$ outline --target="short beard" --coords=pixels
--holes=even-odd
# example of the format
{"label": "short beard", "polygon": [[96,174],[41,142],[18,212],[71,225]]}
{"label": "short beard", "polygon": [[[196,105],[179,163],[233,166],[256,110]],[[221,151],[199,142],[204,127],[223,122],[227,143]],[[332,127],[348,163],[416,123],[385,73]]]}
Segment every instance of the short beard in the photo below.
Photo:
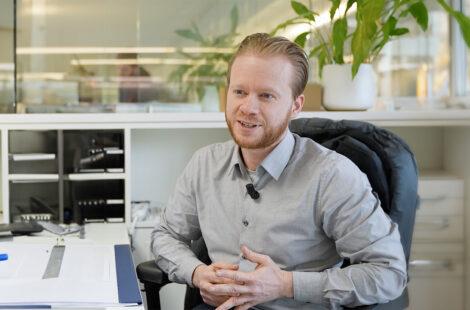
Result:
{"label": "short beard", "polygon": [[227,124],[231,135],[236,144],[242,148],[249,149],[259,149],[266,148],[272,145],[279,140],[279,138],[283,135],[287,128],[290,120],[290,115],[286,115],[286,117],[283,121],[281,125],[276,128],[271,128],[263,133],[263,136],[259,139],[255,141],[249,142],[245,142],[237,138],[234,132],[233,128],[233,124],[229,120],[225,114]]}

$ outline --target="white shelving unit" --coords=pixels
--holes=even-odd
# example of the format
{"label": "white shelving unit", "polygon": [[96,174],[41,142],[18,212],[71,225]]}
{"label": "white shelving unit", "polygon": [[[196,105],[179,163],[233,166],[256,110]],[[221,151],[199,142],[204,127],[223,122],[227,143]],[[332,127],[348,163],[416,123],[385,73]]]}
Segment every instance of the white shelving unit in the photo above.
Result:
{"label": "white shelving unit", "polygon": [[51,182],[58,181],[59,179],[59,175],[57,174],[9,174],[8,176],[8,180],[11,181],[15,182],[16,181],[31,182],[35,181],[40,182]]}
{"label": "white shelving unit", "polygon": [[100,180],[114,180],[125,179],[127,174],[123,173],[73,173],[65,176],[64,180],[75,181],[81,181]]}
{"label": "white shelving unit", "polygon": [[[172,190],[176,179],[195,150],[205,145],[230,139],[223,113],[166,113],[144,114],[63,114],[0,115],[2,184],[3,221],[8,220],[9,184],[12,176],[8,174],[8,131],[13,130],[72,130],[95,129],[124,129],[125,146],[123,150],[125,156],[124,173],[73,174],[64,175],[64,179],[78,182],[80,178],[97,180],[111,178],[123,180],[125,187],[125,218],[127,223],[131,223],[131,200],[147,200],[164,204]],[[386,128],[398,134],[410,145],[416,156],[421,171],[445,171],[463,180],[464,186],[463,210],[464,228],[463,240],[465,261],[470,262],[470,218],[470,165],[467,161],[470,157],[470,110],[426,110],[419,111],[394,111],[342,112],[309,112],[301,113],[300,117],[318,117],[338,120],[343,119],[367,121]],[[148,227],[138,227],[139,242],[134,246],[145,254],[148,249],[146,245],[153,225]],[[470,307],[470,286],[466,285],[461,297],[462,309]],[[464,274],[470,274],[469,264],[465,264]],[[142,259],[149,258],[141,255]]]}

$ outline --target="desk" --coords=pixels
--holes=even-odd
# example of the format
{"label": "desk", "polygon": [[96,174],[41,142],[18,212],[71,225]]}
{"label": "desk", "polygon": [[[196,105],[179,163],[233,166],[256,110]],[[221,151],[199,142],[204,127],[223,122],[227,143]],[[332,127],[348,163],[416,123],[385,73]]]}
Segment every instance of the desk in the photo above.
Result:
{"label": "desk", "polygon": [[[96,296],[100,296],[102,292],[96,292],[102,287],[104,296],[115,296],[105,301],[100,301],[95,305],[104,308],[114,309],[121,306],[123,292],[132,291],[140,297],[137,279],[134,272],[135,268],[128,248],[129,242],[126,225],[122,223],[93,223],[85,225],[85,239],[79,239],[79,233],[65,236],[59,242],[65,246],[64,258],[59,276],[52,279],[30,278],[25,279],[17,277],[8,277],[9,270],[3,270],[9,285],[19,282],[27,287],[36,287],[46,292],[58,290],[76,298],[85,292],[91,287],[95,286],[94,292]],[[104,262],[112,262],[108,265],[103,265],[105,270],[103,274],[109,275],[101,281],[92,279],[86,279],[66,278],[63,274],[72,271],[75,267],[69,259],[67,269],[66,264],[67,252],[69,258],[73,258],[72,253],[78,253],[82,249],[92,250],[96,248],[107,255],[102,257]],[[43,248],[50,248],[58,242],[57,236],[45,231],[31,236],[21,236],[0,239],[0,248],[20,249],[20,251],[36,251]],[[23,291],[25,296],[24,304],[30,304],[38,298],[38,293]],[[142,304],[126,308],[126,309],[143,310]],[[82,307],[82,300],[78,299],[73,306]],[[38,264],[41,269],[38,274],[43,274],[46,265]],[[23,303],[22,296],[16,291],[20,297],[14,297],[19,303]],[[55,300],[57,293],[51,297],[46,296],[47,300]],[[5,295],[2,299],[0,290],[0,302],[11,296]],[[87,307],[95,304],[87,299]],[[1,280],[2,270],[0,264],[0,288],[2,284]],[[39,299],[39,303],[47,303],[46,299]],[[71,290],[64,283],[75,286]],[[121,285],[130,285],[131,289],[125,288]],[[99,257],[99,251],[93,256]],[[49,285],[53,285],[54,289],[49,289]],[[88,263],[78,267],[86,267]],[[110,267],[106,273],[106,266]],[[63,299],[60,303],[67,303]],[[124,282],[123,277],[128,276]],[[116,300],[119,295],[119,302]]]}

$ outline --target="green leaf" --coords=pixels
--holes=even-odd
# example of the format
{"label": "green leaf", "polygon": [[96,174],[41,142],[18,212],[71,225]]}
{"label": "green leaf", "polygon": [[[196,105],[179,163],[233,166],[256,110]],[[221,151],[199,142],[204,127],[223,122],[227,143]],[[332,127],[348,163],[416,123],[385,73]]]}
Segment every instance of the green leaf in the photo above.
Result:
{"label": "green leaf", "polygon": [[330,9],[330,19],[333,20],[335,14],[340,5],[341,1],[342,0],[330,0],[332,3],[332,5]]}
{"label": "green leaf", "polygon": [[423,2],[416,2],[409,7],[409,10],[412,15],[423,31],[426,31],[428,26],[428,11],[426,7]]}
{"label": "green leaf", "polygon": [[470,18],[462,13],[454,10],[444,1],[446,0],[437,0],[438,3],[452,16],[453,16],[459,25],[462,35],[467,46],[468,47],[470,48]]}
{"label": "green leaf", "polygon": [[357,0],[348,0],[345,13],[346,16],[346,14],[352,6],[353,4],[357,2]]}
{"label": "green leaf", "polygon": [[409,29],[407,28],[397,28],[395,29],[390,32],[390,36],[399,36],[409,33]]}
{"label": "green leaf", "polygon": [[325,49],[321,49],[317,58],[318,60],[319,72],[319,76],[322,77],[322,72],[323,68],[326,63],[327,56],[326,51]]}
{"label": "green leaf", "polygon": [[309,11],[309,9],[303,4],[299,2],[295,1],[291,1],[291,6],[295,12],[299,15],[303,15],[308,13]]}
{"label": "green leaf", "polygon": [[462,13],[460,12],[456,12],[454,16],[460,27],[464,40],[469,48],[470,48],[470,18]]}
{"label": "green leaf", "polygon": [[380,18],[385,4],[385,0],[364,0],[357,3],[358,7],[356,14],[356,20],[357,24],[355,32],[353,34],[351,45],[351,50],[353,55],[352,76],[355,77],[361,63],[365,62],[370,55],[373,47],[373,39],[377,32],[377,22]]}
{"label": "green leaf", "polygon": [[200,43],[203,41],[198,34],[188,29],[180,29],[175,31],[179,36],[192,40]]}
{"label": "green leaf", "polygon": [[298,15],[306,18],[312,21],[316,20],[315,19],[314,15],[316,14],[308,9],[305,5],[299,2],[291,0],[291,5],[293,9]]}
{"label": "green leaf", "polygon": [[336,20],[333,26],[333,32],[332,36],[333,46],[333,56],[335,63],[341,64],[344,63],[343,57],[344,49],[344,45],[347,35],[347,20],[346,18],[343,18]]}
{"label": "green leaf", "polygon": [[307,37],[310,33],[309,31],[299,34],[294,40],[295,44],[296,43],[303,48],[305,47],[305,45]]}
{"label": "green leaf", "polygon": [[311,58],[315,56],[318,56],[321,49],[325,48],[325,44],[319,44],[319,45],[315,47],[315,48],[311,50],[309,54],[309,58]]}
{"label": "green leaf", "polygon": [[232,33],[236,32],[236,29],[238,25],[238,21],[239,17],[238,10],[236,5],[234,5],[231,11],[230,15],[231,21],[231,25],[230,32]]}
{"label": "green leaf", "polygon": [[271,37],[272,36],[276,34],[280,29],[284,29],[289,26],[297,24],[308,24],[308,21],[302,18],[296,17],[293,18],[288,20],[276,26],[276,28],[270,32]]}
{"label": "green leaf", "polygon": [[390,39],[390,33],[395,30],[396,25],[398,20],[393,16],[390,16],[383,26],[382,30],[383,36],[379,43],[374,47],[372,51],[378,54],[380,51]]}

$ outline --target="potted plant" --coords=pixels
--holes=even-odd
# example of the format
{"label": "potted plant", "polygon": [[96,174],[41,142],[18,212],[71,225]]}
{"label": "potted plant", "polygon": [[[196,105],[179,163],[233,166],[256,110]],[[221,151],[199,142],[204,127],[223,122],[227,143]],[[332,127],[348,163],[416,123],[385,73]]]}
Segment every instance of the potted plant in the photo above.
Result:
{"label": "potted plant", "polygon": [[[295,12],[296,16],[280,24],[273,30],[273,34],[289,26],[301,24],[308,25],[308,29],[297,36],[294,41],[305,48],[308,39],[311,35],[313,44],[308,50],[309,56],[317,59],[319,74],[323,81],[324,91],[324,98],[323,105],[330,110],[364,110],[371,107],[376,102],[377,94],[375,76],[371,63],[376,59],[385,45],[395,38],[409,34],[409,29],[399,25],[406,17],[411,16],[423,31],[427,31],[428,23],[428,11],[424,0],[350,0],[346,1],[336,0],[330,0],[331,4],[329,12],[329,24],[317,29],[314,24],[319,14],[298,1],[291,1],[292,8]],[[466,43],[470,48],[470,18],[450,7],[445,0],[435,0],[446,12],[456,20],[459,25]],[[355,26],[348,25],[348,16],[355,8]]]}
{"label": "potted plant", "polygon": [[[187,53],[182,49],[178,52],[188,60],[188,64],[184,64],[177,67],[174,71],[170,73],[169,81],[178,83],[187,97],[195,97],[202,103],[204,111],[212,111],[223,110],[225,107],[225,84],[228,65],[235,49],[235,38],[237,35],[236,29],[238,24],[238,10],[235,5],[231,10],[230,17],[230,28],[228,33],[223,34],[213,37],[202,35],[198,26],[193,23],[191,28],[176,30],[176,33],[180,36],[198,43],[199,47],[208,49],[197,53]],[[218,96],[220,103],[220,107],[213,105]]]}

